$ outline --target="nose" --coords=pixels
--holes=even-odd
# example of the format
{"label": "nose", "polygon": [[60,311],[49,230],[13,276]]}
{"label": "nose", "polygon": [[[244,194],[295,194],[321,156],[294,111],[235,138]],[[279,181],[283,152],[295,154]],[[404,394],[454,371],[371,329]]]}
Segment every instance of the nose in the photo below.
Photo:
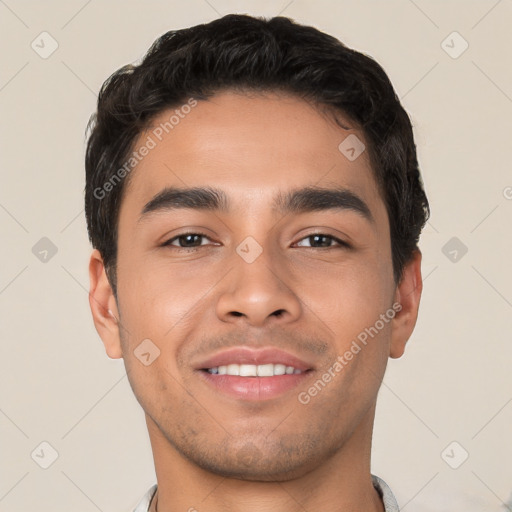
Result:
{"label": "nose", "polygon": [[260,327],[275,322],[287,323],[295,321],[301,316],[302,306],[300,299],[293,291],[293,285],[283,272],[283,266],[268,254],[264,250],[255,261],[247,262],[237,254],[233,255],[233,266],[231,270],[223,281],[223,287],[216,304],[216,312],[219,319],[225,322],[239,323],[244,322],[252,326]]}

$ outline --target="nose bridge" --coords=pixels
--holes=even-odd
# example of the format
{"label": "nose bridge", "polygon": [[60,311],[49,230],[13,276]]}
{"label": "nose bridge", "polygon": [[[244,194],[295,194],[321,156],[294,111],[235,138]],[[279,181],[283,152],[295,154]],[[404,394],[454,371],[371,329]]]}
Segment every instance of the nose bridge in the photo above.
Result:
{"label": "nose bridge", "polygon": [[270,248],[264,248],[254,238],[249,236],[238,245],[232,256],[230,264],[232,270],[228,275],[228,281],[217,301],[217,316],[224,321],[240,321],[240,317],[252,325],[262,325],[271,318],[279,318],[285,321],[292,321],[298,318],[301,312],[301,305],[292,288],[292,283],[287,283],[286,275],[279,275],[285,268],[278,258],[277,254],[272,252]]}

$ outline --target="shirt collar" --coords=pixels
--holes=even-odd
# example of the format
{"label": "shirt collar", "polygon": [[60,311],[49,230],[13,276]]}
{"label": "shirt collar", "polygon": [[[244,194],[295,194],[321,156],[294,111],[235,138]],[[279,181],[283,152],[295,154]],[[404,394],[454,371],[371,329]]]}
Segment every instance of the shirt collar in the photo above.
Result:
{"label": "shirt collar", "polygon": [[[399,512],[398,504],[389,486],[380,478],[372,474],[372,480],[374,488],[377,490],[381,497],[385,508],[385,512]],[[155,483],[143,497],[133,512],[149,512],[152,499],[157,489],[157,485]]]}

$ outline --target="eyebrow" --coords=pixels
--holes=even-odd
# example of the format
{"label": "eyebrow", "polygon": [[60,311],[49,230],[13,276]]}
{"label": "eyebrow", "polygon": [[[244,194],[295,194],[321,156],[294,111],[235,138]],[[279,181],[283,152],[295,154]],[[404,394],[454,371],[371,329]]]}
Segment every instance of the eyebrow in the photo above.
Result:
{"label": "eyebrow", "polygon": [[[297,214],[315,211],[342,210],[352,211],[360,215],[366,220],[373,223],[374,219],[368,206],[363,199],[352,191],[344,188],[333,188],[305,187],[285,192],[279,192],[273,199],[273,210],[277,213],[284,215],[291,213]],[[188,188],[166,187],[145,204],[139,218],[139,222],[156,212],[167,211],[178,209],[190,209],[210,211],[229,212],[230,201],[223,190],[206,186]]]}

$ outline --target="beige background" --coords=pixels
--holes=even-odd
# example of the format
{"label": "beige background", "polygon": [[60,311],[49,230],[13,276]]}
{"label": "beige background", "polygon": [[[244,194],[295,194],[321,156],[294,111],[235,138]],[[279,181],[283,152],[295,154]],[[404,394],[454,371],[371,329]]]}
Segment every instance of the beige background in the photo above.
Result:
{"label": "beige background", "polygon": [[[1,354],[0,365],[0,511],[130,511],[155,479],[150,448],[142,412],[129,387],[121,360],[108,360],[92,322],[87,301],[89,247],[83,210],[84,168],[84,131],[102,82],[121,65],[138,60],[156,37],[169,30],[206,22],[233,11],[269,16],[282,14],[335,35],[350,46],[372,55],[384,66],[414,123],[423,175],[433,214],[421,240],[425,286],[419,322],[404,357],[390,363],[380,395],[374,441],[373,471],[390,483],[404,511],[504,511],[512,490],[512,369],[512,276],[509,265],[512,260],[512,176],[510,158],[512,127],[512,4],[511,0],[275,1],[50,1],[0,0],[1,42],[0,108],[2,125],[0,211],[2,249],[0,267]],[[58,49],[44,60],[30,45],[45,30],[58,42]],[[31,249],[43,237],[49,238],[59,251],[44,264]],[[39,465],[50,462],[52,450],[42,442],[46,441],[59,455],[47,470]],[[461,462],[465,449],[470,456],[457,470],[450,467]],[[461,243],[469,250],[463,256]]]}

